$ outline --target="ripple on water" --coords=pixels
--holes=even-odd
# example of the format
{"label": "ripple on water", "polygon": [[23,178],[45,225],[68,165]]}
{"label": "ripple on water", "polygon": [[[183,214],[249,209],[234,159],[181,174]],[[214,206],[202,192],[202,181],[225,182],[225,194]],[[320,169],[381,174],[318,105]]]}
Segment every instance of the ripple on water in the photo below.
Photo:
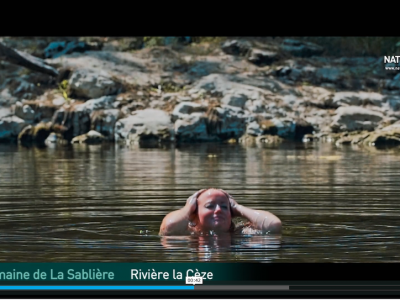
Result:
{"label": "ripple on water", "polygon": [[[108,261],[121,262],[144,261],[225,261],[304,262],[400,262],[397,246],[400,241],[399,197],[400,167],[399,155],[394,152],[373,153],[344,147],[338,149],[324,143],[310,148],[298,144],[273,147],[246,148],[239,145],[206,144],[168,149],[145,149],[106,145],[97,147],[71,146],[64,148],[27,149],[11,145],[0,145],[0,219],[0,261],[81,261],[89,262]],[[220,187],[231,193],[239,203],[253,208],[269,210],[282,220],[284,227],[282,236],[252,235],[197,237],[158,237],[158,230],[163,217],[170,211],[181,208],[192,193],[203,187]]]}

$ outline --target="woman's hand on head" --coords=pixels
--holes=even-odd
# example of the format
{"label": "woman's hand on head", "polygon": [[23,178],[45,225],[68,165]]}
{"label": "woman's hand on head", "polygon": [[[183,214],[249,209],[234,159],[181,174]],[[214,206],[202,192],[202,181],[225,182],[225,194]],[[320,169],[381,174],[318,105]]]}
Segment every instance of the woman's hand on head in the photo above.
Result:
{"label": "woman's hand on head", "polygon": [[230,194],[223,190],[220,191],[222,191],[228,196],[231,209],[232,213],[233,213],[232,217],[235,217],[242,216],[242,214],[239,210],[241,206],[241,205],[238,204]]}
{"label": "woman's hand on head", "polygon": [[201,193],[206,190],[204,189],[202,189],[196,192],[187,199],[185,207],[188,209],[189,213],[189,214],[193,214],[196,211],[197,207],[197,199],[200,193]]}

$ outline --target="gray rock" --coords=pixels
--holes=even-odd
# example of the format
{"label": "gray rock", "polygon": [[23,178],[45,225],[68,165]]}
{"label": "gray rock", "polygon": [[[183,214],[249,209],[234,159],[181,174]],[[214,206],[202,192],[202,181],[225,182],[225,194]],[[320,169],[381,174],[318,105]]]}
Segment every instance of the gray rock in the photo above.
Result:
{"label": "gray rock", "polygon": [[91,48],[94,48],[84,42],[72,41],[69,42],[65,41],[54,41],[56,42],[51,42],[44,50],[44,57],[47,58],[56,58],[66,54],[69,54],[75,52],[82,52],[93,49]]}
{"label": "gray rock", "polygon": [[18,79],[19,83],[18,87],[14,90],[13,94],[16,96],[22,96],[22,98],[30,98],[25,96],[26,95],[35,93],[36,89],[36,87],[34,84],[27,81],[23,79]]}
{"label": "gray rock", "polygon": [[51,132],[51,128],[49,124],[41,123],[40,123],[33,126],[31,125],[24,127],[22,131],[19,133],[18,138],[18,142],[22,144],[23,145],[30,145],[34,144],[39,145],[44,145],[46,139],[47,139]]}
{"label": "gray rock", "polygon": [[285,95],[282,100],[283,100],[284,103],[289,106],[293,106],[298,100],[298,98],[296,96],[292,95]]}
{"label": "gray rock", "polygon": [[219,64],[215,63],[212,63],[208,61],[197,61],[191,66],[187,72],[191,75],[197,77],[201,77],[206,76],[210,74],[220,72],[220,68]]}
{"label": "gray rock", "polygon": [[305,134],[313,133],[313,126],[304,120],[299,118],[295,119],[291,118],[274,118],[270,120],[262,120],[260,123],[260,127],[264,136],[265,134],[272,135],[276,135],[283,138],[296,139],[302,139]]}
{"label": "gray rock", "polygon": [[152,145],[161,142],[169,142],[174,140],[173,123],[171,122],[170,115],[162,110],[152,109],[147,109],[143,110],[134,111],[131,116],[117,121],[115,127],[115,141],[124,141],[129,144],[137,144],[145,146],[147,142]]}
{"label": "gray rock", "polygon": [[388,96],[386,100],[391,110],[392,109],[394,111],[400,111],[400,96]]}
{"label": "gray rock", "polygon": [[261,100],[249,100],[247,101],[245,106],[247,110],[253,113],[263,113],[267,110],[266,109],[265,105],[264,100],[259,99]]}
{"label": "gray rock", "polygon": [[94,130],[92,130],[87,133],[76,137],[72,139],[71,143],[80,143],[93,144],[97,144],[101,143],[107,139],[100,133]]}
{"label": "gray rock", "polygon": [[247,100],[247,98],[246,96],[242,94],[236,95],[227,94],[221,99],[221,103],[225,105],[228,105],[238,107],[243,109],[245,104]]}
{"label": "gray rock", "polygon": [[388,80],[386,84],[385,83],[385,87],[389,90],[399,90],[400,88],[400,76],[396,75],[393,79],[394,80]]}
{"label": "gray rock", "polygon": [[262,135],[263,131],[261,129],[259,124],[255,121],[252,122],[247,125],[246,132],[246,134],[254,136],[257,136]]}
{"label": "gray rock", "polygon": [[20,102],[18,101],[15,106],[15,115],[20,118],[29,122],[33,121],[35,117],[35,111],[28,105],[24,105]]}
{"label": "gray rock", "polygon": [[16,116],[6,116],[0,119],[0,140],[7,139],[12,139],[17,138],[18,134],[22,131],[24,127],[28,126],[28,124],[22,119]]}
{"label": "gray rock", "polygon": [[177,99],[179,102],[189,102],[193,100],[191,97],[185,96],[178,96]]}
{"label": "gray rock", "polygon": [[211,74],[204,77],[195,83],[193,89],[189,90],[189,94],[197,94],[202,92],[204,93],[208,92],[213,94],[215,93],[225,95],[229,94],[246,96],[249,99],[255,100],[260,98],[266,93],[263,89],[253,86],[236,82],[230,81],[226,76],[219,74]]}
{"label": "gray rock", "polygon": [[167,101],[171,99],[175,98],[179,96],[179,93],[165,93],[164,95],[163,93],[162,99],[163,101]]}
{"label": "gray rock", "polygon": [[[226,105],[222,105],[222,107],[217,107],[216,110],[218,113],[220,123],[220,127],[214,133],[222,140],[230,138],[237,138],[241,136],[245,132],[246,128],[246,121],[250,115],[247,112],[237,107]],[[213,132],[213,130],[210,131]]]}
{"label": "gray rock", "polygon": [[207,107],[203,107],[202,105],[196,103],[188,102],[182,102],[175,106],[175,107],[171,115],[171,119],[173,123],[174,122],[178,119],[186,118],[186,116],[191,114],[195,112],[205,112],[207,109]]}
{"label": "gray rock", "polygon": [[340,69],[332,67],[328,68],[319,68],[315,73],[315,78],[317,81],[318,82],[337,83],[339,81],[343,78],[343,75]]}
{"label": "gray rock", "polygon": [[321,55],[324,51],[323,47],[313,43],[300,41],[292,39],[285,39],[282,44],[281,46],[281,50],[289,53],[293,55],[293,56],[302,57],[310,57],[316,55]]}
{"label": "gray rock", "polygon": [[9,106],[14,104],[18,101],[18,97],[13,96],[9,88],[4,88],[0,93],[0,105],[5,106]]}
{"label": "gray rock", "polygon": [[277,131],[276,133],[279,137],[288,138],[293,138],[295,134],[296,130],[296,124],[293,120],[284,118],[281,119],[275,118],[270,121],[275,125]]}
{"label": "gray rock", "polygon": [[191,43],[192,39],[190,36],[184,36],[182,37],[173,36],[169,37],[165,37],[164,40],[164,45],[170,45],[183,44],[187,44]]}
{"label": "gray rock", "polygon": [[361,66],[359,65],[368,66],[374,64],[377,62],[377,59],[373,57],[342,57],[337,59],[336,59],[332,62],[334,63],[343,65],[354,66]]}
{"label": "gray rock", "polygon": [[356,106],[348,106],[346,107],[339,107],[336,111],[336,115],[332,118],[331,128],[333,132],[347,131],[366,130],[373,130],[378,127],[379,123],[383,120],[383,115],[382,113],[365,108]]}
{"label": "gray rock", "polygon": [[[92,121],[92,118],[94,118],[93,113],[98,112],[96,117],[101,117],[103,120],[108,120],[104,113],[99,111],[108,110],[112,112],[119,110],[113,110],[113,104],[115,100],[115,96],[105,96],[97,99],[89,100],[82,104],[78,104],[72,107],[67,107],[69,106],[62,107],[54,113],[53,120],[53,124],[59,124],[67,129],[71,129],[68,137],[64,137],[69,140],[75,137],[87,133],[90,129]],[[109,123],[110,122],[106,121],[105,128],[108,128],[102,133],[108,135],[107,133],[113,131],[107,127],[109,127]],[[110,118],[113,118],[114,113],[111,113]]]}
{"label": "gray rock", "polygon": [[106,71],[95,72],[91,70],[80,69],[73,72],[73,73],[69,81],[70,94],[79,98],[92,99],[97,98],[108,95],[113,95],[117,93],[120,87],[117,83],[113,81],[110,75]]}
{"label": "gray rock", "polygon": [[0,105],[0,118],[2,118],[9,115],[12,115],[12,111],[11,108],[7,107],[1,107]]}
{"label": "gray rock", "polygon": [[332,122],[331,117],[329,116],[324,116],[314,115],[316,116],[306,117],[305,116],[305,121],[309,123],[317,132],[321,131],[324,128],[330,128],[329,126]]}
{"label": "gray rock", "polygon": [[[235,83],[239,83],[242,85],[236,87],[242,89],[247,89],[250,87],[254,88],[258,88],[262,91],[261,94],[266,90],[270,91],[274,93],[281,92],[285,92],[286,87],[283,86],[281,82],[273,78],[259,75],[251,74],[246,74],[241,73],[237,74],[233,74],[225,75],[226,80],[230,81],[235,84]],[[251,99],[255,99],[257,98],[248,97]]]}
{"label": "gray rock", "polygon": [[248,58],[248,61],[258,66],[263,66],[270,65],[279,58],[276,52],[269,51],[257,49],[252,49],[251,53]]}
{"label": "gray rock", "polygon": [[116,121],[120,118],[121,114],[120,110],[118,109],[105,109],[91,114],[91,128],[103,135],[105,139],[112,140],[114,140],[114,130]]}
{"label": "gray rock", "polygon": [[65,104],[66,102],[65,98],[61,96],[59,96],[52,100],[53,105],[57,106],[61,106]]}
{"label": "gray rock", "polygon": [[82,104],[76,105],[75,108],[77,110],[87,111],[90,113],[96,110],[106,109],[110,109],[114,108],[113,104],[116,98],[115,96],[105,96],[98,98],[89,100]]}
{"label": "gray rock", "polygon": [[325,105],[329,107],[337,108],[341,106],[354,106],[365,105],[369,104],[381,107],[386,100],[384,95],[378,93],[370,92],[372,93],[366,92],[336,92],[333,98],[326,100]]}
{"label": "gray rock", "polygon": [[228,40],[222,44],[221,48],[224,53],[231,55],[239,55],[243,56],[247,55],[250,51],[251,49],[251,45],[249,42],[241,40]]}
{"label": "gray rock", "polygon": [[359,139],[358,143],[362,143],[366,145],[378,147],[381,146],[396,146],[400,145],[400,123],[396,123],[389,126],[387,126],[381,129],[368,134],[366,134]]}
{"label": "gray rock", "polygon": [[[90,130],[92,123],[96,124],[97,120],[101,120],[105,121],[104,130],[101,132],[109,137],[107,138],[113,139],[110,135],[114,130],[111,128],[114,117],[114,112],[119,110],[113,110],[113,104],[115,100],[115,96],[105,96],[97,99],[88,100],[85,103],[76,105],[72,107],[62,107],[54,113],[52,124],[55,125],[61,125],[67,129],[69,133],[64,137],[68,140],[86,133]],[[101,111],[108,109],[111,112],[109,116]],[[105,120],[112,119],[109,121]]]}
{"label": "gray rock", "polygon": [[194,113],[194,114],[186,116],[182,118],[177,120],[174,125],[175,135],[178,142],[183,142],[204,141],[217,140],[217,136],[209,136],[207,133],[207,129],[206,120],[202,114],[198,113]]}
{"label": "gray rock", "polygon": [[45,144],[53,144],[57,143],[57,142],[59,139],[58,135],[56,133],[52,132],[45,141]]}
{"label": "gray rock", "polygon": [[175,131],[177,142],[209,141],[227,140],[231,138],[237,138],[244,134],[246,130],[246,121],[249,116],[241,108],[225,105],[221,107],[215,107],[209,111],[207,115],[200,113],[193,113],[190,115],[176,121],[175,124]]}

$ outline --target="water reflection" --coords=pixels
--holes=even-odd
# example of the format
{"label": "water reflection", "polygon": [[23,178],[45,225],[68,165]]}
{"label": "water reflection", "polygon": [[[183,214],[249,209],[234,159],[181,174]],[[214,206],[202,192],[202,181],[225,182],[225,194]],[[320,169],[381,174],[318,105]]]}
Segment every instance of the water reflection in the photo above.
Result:
{"label": "water reflection", "polygon": [[[283,262],[319,262],[334,261],[369,262],[400,261],[400,257],[396,248],[400,241],[399,197],[400,169],[400,151],[395,149],[382,150],[371,148],[355,149],[351,146],[338,148],[325,143],[268,145],[249,147],[233,144],[222,145],[210,143],[173,147],[145,149],[129,146],[111,145],[75,145],[31,148],[0,144],[0,246],[0,261],[260,261]],[[161,238],[157,235],[162,218],[170,211],[181,208],[190,194],[205,187],[223,188],[233,195],[239,203],[253,208],[271,211],[282,220],[284,228],[282,238],[267,236]]]}
{"label": "water reflection", "polygon": [[[278,257],[277,250],[279,250],[281,242],[281,236],[251,235],[232,235],[228,233],[220,235],[184,236],[173,236],[161,237],[161,243],[164,248],[170,251],[173,256],[177,251],[189,248],[192,252],[197,254],[196,260],[201,261],[222,261],[233,260],[238,257],[246,257],[246,252],[251,252],[255,253],[259,252],[259,256],[255,255],[247,257],[246,261],[270,261]],[[177,257],[173,260],[182,260]]]}

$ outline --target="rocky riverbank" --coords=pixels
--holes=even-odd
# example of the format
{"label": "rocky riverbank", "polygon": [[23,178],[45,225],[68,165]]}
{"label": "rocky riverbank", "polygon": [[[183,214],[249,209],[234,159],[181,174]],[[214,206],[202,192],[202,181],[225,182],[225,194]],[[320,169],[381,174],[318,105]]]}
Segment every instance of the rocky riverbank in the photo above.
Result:
{"label": "rocky riverbank", "polygon": [[142,48],[137,39],[112,39],[102,38],[85,41],[68,38],[64,40],[46,39],[2,38],[2,44],[43,59],[46,64],[57,70],[58,76],[37,72],[4,60],[0,62],[0,142],[20,141],[24,145],[35,143],[94,143],[113,142],[153,146],[162,144],[212,141],[254,143],[278,143],[286,138],[307,141],[321,140],[343,144],[375,145],[400,145],[400,77],[395,70],[386,70],[382,57],[326,57],[323,45],[290,39],[266,39],[262,41],[247,39],[227,40],[219,44],[213,43],[194,44],[185,39],[171,45]]}

